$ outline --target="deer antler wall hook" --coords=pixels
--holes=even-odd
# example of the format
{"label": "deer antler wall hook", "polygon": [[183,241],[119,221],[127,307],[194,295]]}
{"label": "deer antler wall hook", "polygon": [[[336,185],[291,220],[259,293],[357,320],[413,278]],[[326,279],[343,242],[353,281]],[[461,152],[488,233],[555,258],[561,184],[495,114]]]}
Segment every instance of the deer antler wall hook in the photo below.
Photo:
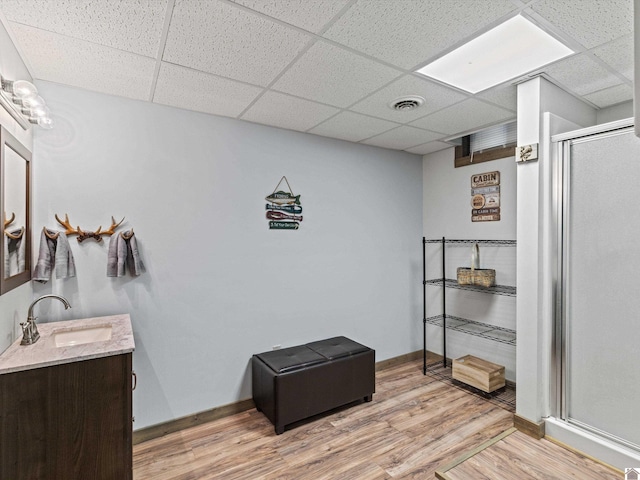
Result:
{"label": "deer antler wall hook", "polygon": [[13,212],[12,211],[11,218],[7,219],[6,217],[6,213],[5,212],[4,226],[5,228],[11,224],[15,219],[15,213]]}
{"label": "deer antler wall hook", "polygon": [[75,230],[71,225],[66,213],[64,222],[55,213],[55,218],[60,224],[66,228],[65,233],[67,235],[78,235],[77,242],[82,242],[89,238],[94,238],[98,242],[102,242],[102,235],[112,235],[117,227],[124,221],[124,216],[121,221],[116,223],[114,217],[112,217],[112,224],[108,230],[102,231],[101,226],[94,232],[84,231],[78,226]]}

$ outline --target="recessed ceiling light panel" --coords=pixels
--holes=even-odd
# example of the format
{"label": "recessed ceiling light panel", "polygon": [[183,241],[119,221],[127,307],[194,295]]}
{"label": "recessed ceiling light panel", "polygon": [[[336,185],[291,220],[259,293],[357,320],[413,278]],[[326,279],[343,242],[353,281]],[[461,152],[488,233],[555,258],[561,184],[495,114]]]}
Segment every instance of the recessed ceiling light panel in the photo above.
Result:
{"label": "recessed ceiling light panel", "polygon": [[522,16],[518,15],[490,30],[417,71],[422,74],[471,93],[476,93],[520,76],[575,53],[574,51]]}

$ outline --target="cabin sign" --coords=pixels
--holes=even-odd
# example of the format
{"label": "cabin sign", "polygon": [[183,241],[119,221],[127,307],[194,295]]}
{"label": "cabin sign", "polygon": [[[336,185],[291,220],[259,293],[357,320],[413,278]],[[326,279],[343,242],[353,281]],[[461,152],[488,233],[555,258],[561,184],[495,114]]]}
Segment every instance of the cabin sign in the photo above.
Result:
{"label": "cabin sign", "polygon": [[471,187],[476,188],[500,185],[500,171],[494,171],[485,173],[477,174],[471,176]]}
{"label": "cabin sign", "polygon": [[483,173],[471,175],[471,200],[472,214],[471,218],[472,222],[500,221],[500,172],[497,171]]}

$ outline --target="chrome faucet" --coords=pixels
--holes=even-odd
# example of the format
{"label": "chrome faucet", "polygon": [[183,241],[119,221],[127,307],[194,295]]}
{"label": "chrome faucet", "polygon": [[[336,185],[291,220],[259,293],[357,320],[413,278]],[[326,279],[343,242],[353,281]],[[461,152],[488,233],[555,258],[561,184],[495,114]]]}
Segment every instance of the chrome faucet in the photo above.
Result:
{"label": "chrome faucet", "polygon": [[33,316],[33,309],[36,304],[42,300],[48,298],[54,298],[62,302],[65,306],[65,310],[71,307],[68,301],[64,298],[57,295],[49,294],[40,297],[34,301],[33,301],[28,310],[28,317],[26,322],[20,324],[22,328],[23,334],[21,345],[30,345],[36,342],[40,337],[35,321],[38,318]]}

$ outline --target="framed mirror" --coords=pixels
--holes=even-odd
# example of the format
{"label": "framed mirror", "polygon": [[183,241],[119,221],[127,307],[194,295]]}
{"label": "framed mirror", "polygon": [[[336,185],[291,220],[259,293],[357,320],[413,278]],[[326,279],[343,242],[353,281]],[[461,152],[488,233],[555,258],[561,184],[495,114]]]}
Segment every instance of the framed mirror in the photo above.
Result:
{"label": "framed mirror", "polygon": [[0,263],[3,269],[0,275],[0,294],[3,294],[31,280],[31,244],[30,211],[30,172],[31,152],[3,127],[0,125],[0,210],[3,214],[2,231],[3,247],[0,251]]}

